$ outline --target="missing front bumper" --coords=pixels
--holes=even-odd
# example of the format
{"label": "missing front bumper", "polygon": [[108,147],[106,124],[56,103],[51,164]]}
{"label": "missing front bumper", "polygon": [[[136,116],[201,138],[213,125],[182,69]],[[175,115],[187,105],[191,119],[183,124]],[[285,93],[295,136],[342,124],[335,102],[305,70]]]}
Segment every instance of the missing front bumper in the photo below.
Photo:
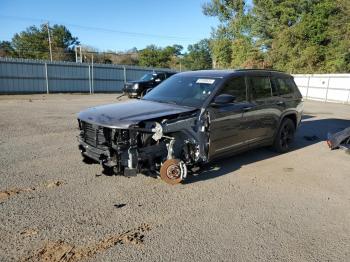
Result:
{"label": "missing front bumper", "polygon": [[104,150],[93,147],[86,143],[80,139],[79,140],[79,150],[81,151],[82,155],[90,158],[96,161],[101,163],[106,161],[106,160],[110,158],[110,154],[109,150]]}

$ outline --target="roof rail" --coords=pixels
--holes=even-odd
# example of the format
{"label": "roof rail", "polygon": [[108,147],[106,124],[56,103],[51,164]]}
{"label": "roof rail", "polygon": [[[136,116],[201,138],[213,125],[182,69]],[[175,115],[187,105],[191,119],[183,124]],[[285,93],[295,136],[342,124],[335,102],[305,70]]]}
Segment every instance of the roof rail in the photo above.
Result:
{"label": "roof rail", "polygon": [[279,70],[271,69],[258,69],[251,68],[247,69],[237,69],[234,71],[263,71],[276,72],[285,73],[287,72]]}

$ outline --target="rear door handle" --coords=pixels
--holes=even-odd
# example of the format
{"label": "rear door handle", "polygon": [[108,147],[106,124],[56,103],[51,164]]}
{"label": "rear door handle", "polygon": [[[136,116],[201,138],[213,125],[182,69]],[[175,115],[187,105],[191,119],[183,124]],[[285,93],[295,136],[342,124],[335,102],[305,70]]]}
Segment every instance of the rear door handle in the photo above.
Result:
{"label": "rear door handle", "polygon": [[245,106],[247,107],[243,107],[243,111],[246,112],[254,108],[252,107],[254,106]]}

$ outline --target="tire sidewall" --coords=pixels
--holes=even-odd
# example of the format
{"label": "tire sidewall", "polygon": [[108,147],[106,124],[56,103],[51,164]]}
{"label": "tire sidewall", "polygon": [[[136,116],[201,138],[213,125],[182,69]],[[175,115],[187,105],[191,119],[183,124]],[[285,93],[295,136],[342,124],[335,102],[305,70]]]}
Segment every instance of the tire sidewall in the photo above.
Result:
{"label": "tire sidewall", "polygon": [[[275,150],[280,153],[284,153],[288,152],[291,148],[291,144],[293,143],[296,129],[294,123],[291,119],[287,118],[285,118],[282,122],[277,133],[275,138],[274,145],[273,145]],[[284,128],[287,124],[293,133],[293,137],[291,142],[288,145],[288,147],[283,147],[281,144],[281,133]]]}

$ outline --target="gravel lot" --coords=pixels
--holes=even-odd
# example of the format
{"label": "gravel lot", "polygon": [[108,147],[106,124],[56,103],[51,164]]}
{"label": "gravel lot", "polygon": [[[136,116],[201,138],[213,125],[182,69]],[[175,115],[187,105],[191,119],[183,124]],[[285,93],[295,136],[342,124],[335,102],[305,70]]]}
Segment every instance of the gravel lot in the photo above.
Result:
{"label": "gravel lot", "polygon": [[157,179],[140,175],[132,178],[101,175],[101,166],[84,164],[78,151],[76,137],[78,133],[76,113],[89,106],[116,102],[115,95],[56,95],[0,96],[0,261],[34,260],[93,261],[258,261],[350,261],[350,155],[341,150],[330,151],[324,141],[328,131],[335,131],[350,126],[350,106],[317,102],[306,102],[304,120],[298,132],[294,150],[284,155],[277,155],[268,149],[259,149],[214,163],[200,174],[193,175],[186,184],[170,186]]}

